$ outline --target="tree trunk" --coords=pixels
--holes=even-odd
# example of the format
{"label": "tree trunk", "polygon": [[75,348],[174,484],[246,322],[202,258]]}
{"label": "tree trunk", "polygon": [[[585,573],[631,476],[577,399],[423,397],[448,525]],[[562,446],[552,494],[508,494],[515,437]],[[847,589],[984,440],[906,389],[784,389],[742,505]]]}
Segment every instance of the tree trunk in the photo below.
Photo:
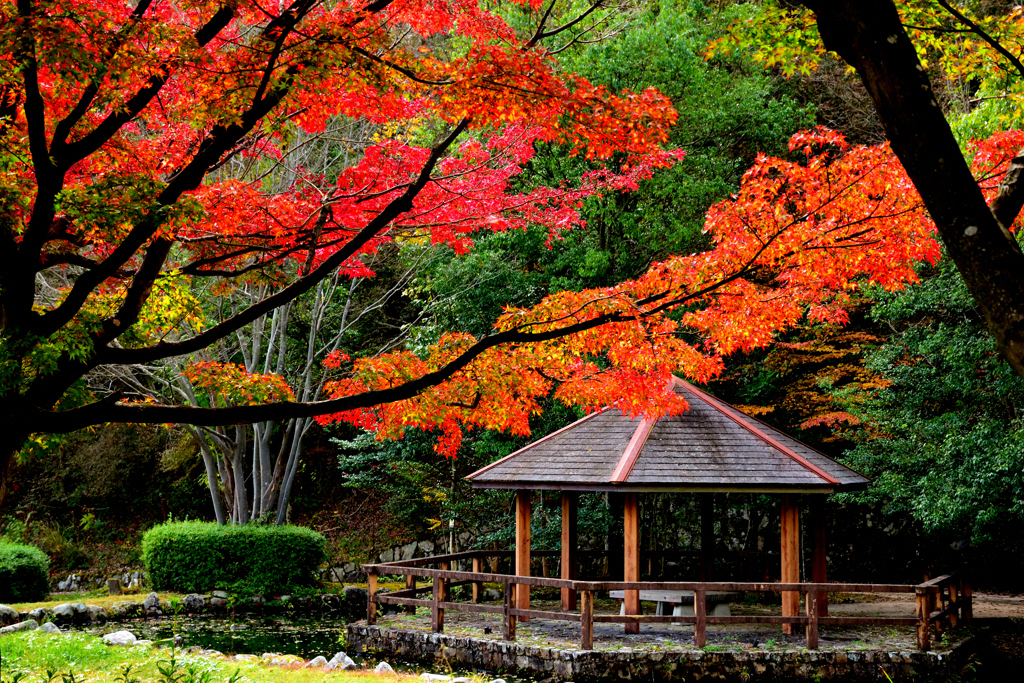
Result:
{"label": "tree trunk", "polygon": [[16,456],[23,446],[29,434],[17,429],[13,429],[9,420],[6,425],[0,427],[0,509],[1,511],[8,491],[8,483],[11,477]]}
{"label": "tree trunk", "polygon": [[[920,193],[950,255],[985,318],[999,348],[1016,372],[1024,378],[1024,256],[1007,227],[1013,221],[1012,210],[1000,210],[1002,224],[987,204],[941,110],[925,70],[891,0],[848,0],[841,2],[804,2],[814,11],[824,45],[856,68],[872,99],[893,148]],[[1004,193],[1011,196],[1024,191],[1018,183]],[[1020,206],[1017,202],[1003,201],[1005,207]]]}

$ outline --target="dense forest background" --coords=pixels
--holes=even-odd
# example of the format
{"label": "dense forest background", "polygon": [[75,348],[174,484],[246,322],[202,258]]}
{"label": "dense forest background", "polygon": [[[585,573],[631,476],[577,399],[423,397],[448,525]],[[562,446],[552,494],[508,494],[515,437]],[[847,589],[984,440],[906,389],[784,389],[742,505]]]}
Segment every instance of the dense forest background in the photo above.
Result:
{"label": "dense forest background", "polygon": [[[847,326],[806,323],[760,352],[730,358],[726,374],[708,387],[711,392],[870,476],[876,482],[867,492],[830,499],[832,579],[913,580],[930,571],[970,568],[983,587],[1012,589],[1024,570],[1024,384],[1000,358],[956,270],[945,260],[920,269],[921,283],[900,292],[864,291],[853,304]],[[411,349],[424,348],[448,330],[485,334],[506,305],[531,306],[551,292],[607,285],[640,275],[654,260],[705,249],[704,212],[737,189],[743,172],[760,153],[787,158],[790,135],[815,125],[829,126],[861,145],[885,139],[857,76],[827,55],[818,70],[784,76],[740,51],[706,60],[706,47],[738,19],[760,10],[757,4],[659,0],[626,11],[605,39],[561,54],[563,66],[613,90],[655,88],[671,98],[680,115],[670,143],[686,150],[686,159],[629,193],[615,193],[586,201],[586,224],[549,243],[546,230],[483,234],[468,255],[417,241],[392,243],[374,278],[337,284],[336,305],[323,307],[312,294],[286,318],[290,339],[340,334],[349,353],[375,354],[397,337]],[[455,460],[435,453],[436,433],[411,430],[399,441],[381,442],[347,424],[308,425],[286,516],[327,534],[336,561],[361,561],[410,540],[432,539],[448,548],[511,546],[511,496],[506,492],[472,492],[463,476],[579,417],[574,411],[554,403],[532,421],[530,439],[479,430],[464,441]],[[50,554],[57,572],[139,565],[138,538],[143,529],[169,518],[214,519],[198,431],[184,428],[111,425],[26,454],[15,467],[12,492],[0,513],[0,531],[12,539],[33,541]],[[724,550],[778,551],[778,500],[773,496],[716,495],[717,529]],[[699,507],[693,496],[678,494],[643,499],[643,545],[650,550],[698,548]],[[974,97],[978,84],[941,78],[939,90],[966,151],[969,141],[1019,124],[998,111],[999,101]],[[584,497],[580,518],[584,548],[610,547],[615,525],[615,501],[598,495]],[[542,149],[519,182],[527,186],[581,175],[589,162],[552,146]],[[558,501],[541,499],[534,523],[537,548],[557,548]],[[280,424],[252,437],[276,450],[285,437]],[[281,363],[303,366],[304,346]],[[347,155],[320,150],[341,165]]]}

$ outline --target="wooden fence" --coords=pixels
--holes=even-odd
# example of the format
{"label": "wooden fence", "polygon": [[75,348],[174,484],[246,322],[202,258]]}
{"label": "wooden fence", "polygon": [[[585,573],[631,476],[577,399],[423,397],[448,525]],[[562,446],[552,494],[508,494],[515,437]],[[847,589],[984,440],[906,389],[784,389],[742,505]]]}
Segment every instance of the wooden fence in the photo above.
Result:
{"label": "wooden fence", "polygon": [[[593,649],[593,623],[694,623],[694,641],[699,648],[706,644],[706,625],[711,624],[759,623],[805,625],[808,649],[817,649],[819,626],[859,625],[916,626],[918,647],[922,652],[930,649],[932,629],[939,633],[948,626],[955,627],[959,620],[969,621],[972,616],[971,586],[958,575],[945,575],[917,585],[832,583],[659,582],[586,581],[482,572],[484,559],[509,554],[501,551],[470,551],[446,555],[387,563],[363,565],[369,586],[367,624],[375,624],[378,604],[402,605],[413,612],[417,606],[429,607],[433,632],[443,632],[445,610],[451,610],[502,615],[504,639],[515,640],[517,618],[540,618],[581,623],[581,649]],[[594,613],[594,592],[608,590],[694,591],[694,615],[607,615]],[[917,616],[904,618],[819,616],[817,596],[823,592],[868,593],[912,593],[916,595]],[[760,615],[708,616],[705,595],[712,591],[799,592],[805,595],[807,614],[794,616]],[[577,590],[580,597],[578,610],[556,611],[516,608],[515,593],[517,585]],[[480,604],[483,582],[503,585],[504,602],[501,606]],[[379,576],[405,576],[405,589],[381,594],[378,589]],[[457,602],[452,599],[451,588],[472,586],[470,602]],[[430,586],[416,586],[417,578],[432,579]],[[459,571],[458,566],[465,563],[471,564],[471,571]],[[542,556],[551,552],[535,551],[531,556]],[[425,592],[431,592],[430,598],[416,597]]]}

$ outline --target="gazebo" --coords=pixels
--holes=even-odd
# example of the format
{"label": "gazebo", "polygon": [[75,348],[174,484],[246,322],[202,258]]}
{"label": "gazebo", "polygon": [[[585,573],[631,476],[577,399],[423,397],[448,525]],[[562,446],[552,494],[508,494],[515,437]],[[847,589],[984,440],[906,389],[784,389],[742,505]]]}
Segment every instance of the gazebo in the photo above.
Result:
{"label": "gazebo", "polygon": [[[671,388],[684,396],[691,408],[680,416],[634,420],[608,408],[593,413],[466,477],[475,488],[500,488],[516,490],[516,540],[514,566],[516,576],[530,576],[530,541],[531,497],[534,490],[562,491],[561,579],[577,579],[576,507],[579,491],[619,492],[623,500],[623,582],[639,582],[640,564],[639,494],[677,492],[704,494],[726,492],[781,494],[781,582],[800,583],[800,494],[822,494],[863,489],[869,482],[867,477],[675,377]],[[824,583],[827,579],[826,548],[826,521],[821,503],[811,505],[812,543],[811,582]],[[701,549],[705,554],[714,541],[711,496],[703,496],[701,511]],[[624,602],[625,615],[641,614],[639,590],[626,590]],[[783,592],[783,616],[798,616],[799,592]],[[530,609],[529,587],[521,584],[516,592],[516,608]],[[562,588],[562,610],[576,609],[576,591]],[[827,593],[821,592],[816,612],[827,615]],[[639,622],[626,623],[626,632],[639,632]],[[707,581],[708,555],[704,555],[702,581]],[[784,624],[784,631],[791,632],[792,624]]]}

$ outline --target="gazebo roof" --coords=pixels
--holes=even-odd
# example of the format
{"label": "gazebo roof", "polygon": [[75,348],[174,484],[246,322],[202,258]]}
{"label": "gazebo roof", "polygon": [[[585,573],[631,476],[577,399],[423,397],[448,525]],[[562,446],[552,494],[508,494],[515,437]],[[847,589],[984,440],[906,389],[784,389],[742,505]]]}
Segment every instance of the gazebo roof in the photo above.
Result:
{"label": "gazebo roof", "polygon": [[866,488],[869,478],[675,377],[672,389],[684,396],[691,407],[681,415],[653,420],[629,418],[617,410],[605,408],[563,428],[466,477],[475,488],[504,488],[638,492],[643,491],[683,491],[792,492],[825,493]]}

